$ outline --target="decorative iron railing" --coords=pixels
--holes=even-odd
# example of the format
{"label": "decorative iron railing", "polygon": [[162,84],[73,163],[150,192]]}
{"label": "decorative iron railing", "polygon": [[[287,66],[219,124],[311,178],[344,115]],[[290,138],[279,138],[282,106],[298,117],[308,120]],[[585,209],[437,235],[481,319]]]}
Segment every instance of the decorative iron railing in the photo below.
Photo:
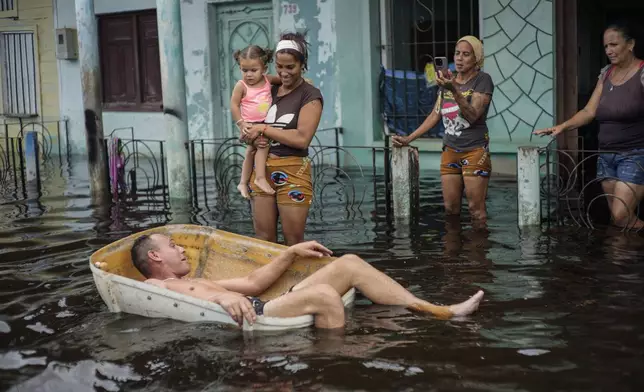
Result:
{"label": "decorative iron railing", "polygon": [[26,168],[25,155],[25,140],[28,132],[35,132],[38,146],[38,165],[42,167],[57,163],[62,167],[64,162],[68,162],[70,151],[69,151],[67,119],[8,118],[0,118],[0,195],[4,196],[11,194],[18,198],[25,196],[27,184],[25,172]]}
{"label": "decorative iron railing", "polygon": [[[166,173],[165,150],[165,142],[158,140],[134,139],[134,128],[120,128],[112,131],[104,141],[104,145],[107,152],[105,165],[110,183],[109,187],[113,202],[120,204],[144,205],[149,209],[167,210],[169,203],[168,187]],[[121,138],[116,135],[127,130],[129,138]]]}
{"label": "decorative iron railing", "polygon": [[[571,224],[591,229],[601,226],[613,224],[609,203],[616,201],[626,208],[627,216],[632,217],[627,224],[620,225],[623,230],[643,230],[637,223],[638,219],[643,219],[641,205],[629,203],[629,199],[636,200],[637,192],[633,186],[623,182],[619,178],[604,176],[597,176],[597,161],[601,154],[616,154],[623,157],[633,156],[642,154],[615,151],[581,150],[557,150],[554,142],[539,150],[542,156],[541,173],[541,186],[542,212],[543,222],[548,225],[564,225]],[[626,193],[617,194],[609,188],[602,185],[605,181],[626,184],[622,189],[627,189]],[[644,167],[636,164],[631,168],[644,173]]]}
{"label": "decorative iron railing", "polygon": [[[320,144],[321,133],[325,131],[335,131],[333,139],[338,142],[342,131],[338,128],[318,131],[309,149],[309,156],[311,160],[314,195],[311,211],[312,217],[327,209],[342,209],[349,218],[367,206],[371,210],[380,211],[389,216],[392,212],[391,163],[391,147],[377,147],[324,145]],[[191,161],[193,204],[198,207],[214,211],[222,216],[234,211],[243,211],[244,216],[251,215],[248,201],[242,198],[237,189],[241,173],[245,146],[236,138],[191,140],[189,146]],[[413,206],[418,206],[418,152],[414,149],[410,157],[414,169],[412,174]]]}

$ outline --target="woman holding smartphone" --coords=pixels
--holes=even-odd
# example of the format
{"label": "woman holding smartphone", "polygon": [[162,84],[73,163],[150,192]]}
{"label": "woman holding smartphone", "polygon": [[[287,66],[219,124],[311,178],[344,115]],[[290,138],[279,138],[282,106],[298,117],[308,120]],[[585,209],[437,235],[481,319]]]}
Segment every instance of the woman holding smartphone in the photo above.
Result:
{"label": "woman holding smartphone", "polygon": [[440,169],[444,206],[448,215],[459,215],[461,210],[461,202],[464,190],[473,221],[485,221],[487,217],[485,203],[490,175],[492,169],[489,151],[489,138],[486,119],[494,88],[490,75],[481,71],[484,61],[483,46],[478,38],[466,35],[457,42],[454,58],[456,73],[456,77],[446,68],[438,71],[437,82],[439,86],[438,97],[434,109],[421,125],[409,136],[394,136],[392,140],[395,147],[405,146],[430,130],[442,119],[445,129]]}

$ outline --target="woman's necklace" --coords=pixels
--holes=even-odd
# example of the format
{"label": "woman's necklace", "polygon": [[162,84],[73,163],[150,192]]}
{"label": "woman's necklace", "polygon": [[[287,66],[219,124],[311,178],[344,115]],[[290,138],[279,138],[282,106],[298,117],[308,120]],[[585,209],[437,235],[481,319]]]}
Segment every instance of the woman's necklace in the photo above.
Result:
{"label": "woman's necklace", "polygon": [[305,79],[301,78],[300,79],[293,88],[286,90],[285,90],[283,85],[281,86],[280,87],[282,95],[278,94],[278,96],[283,96],[288,94],[300,86],[304,80]]}
{"label": "woman's necklace", "polygon": [[627,76],[631,73],[632,69],[631,64],[632,66],[632,59],[628,66],[626,71],[622,77],[617,83],[612,83],[614,82],[610,81],[611,85],[610,90],[608,91],[613,91],[615,84],[616,84],[619,86],[621,86],[622,82],[625,80],[626,76]]}

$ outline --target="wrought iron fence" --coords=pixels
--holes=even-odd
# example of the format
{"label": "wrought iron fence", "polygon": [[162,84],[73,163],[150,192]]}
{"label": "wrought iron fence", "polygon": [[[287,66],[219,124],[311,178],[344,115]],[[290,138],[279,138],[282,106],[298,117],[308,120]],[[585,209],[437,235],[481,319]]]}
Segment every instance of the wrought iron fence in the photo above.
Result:
{"label": "wrought iron fence", "polygon": [[2,196],[19,191],[26,192],[25,166],[23,148],[23,139],[19,137],[4,137],[4,146],[0,146],[0,195]]}
{"label": "wrought iron fence", "polygon": [[[325,210],[341,208],[346,214],[347,218],[362,212],[365,206],[372,211],[381,211],[385,215],[390,216],[392,212],[391,163],[391,147],[381,147],[322,145],[318,134],[309,148],[311,161],[313,189],[314,195],[310,213],[314,217]],[[233,211],[242,212],[245,217],[250,216],[249,203],[238,193],[237,186],[240,180],[245,147],[236,137],[226,139],[203,139],[190,141],[190,149],[193,202],[196,207],[214,211],[222,217]],[[417,207],[419,199],[418,182],[418,151],[414,149],[410,157],[414,169],[412,175],[412,205]],[[334,140],[340,141],[341,130],[337,127],[329,130],[335,132]],[[368,157],[369,163],[366,163],[364,157]],[[214,216],[214,220],[221,219]]]}
{"label": "wrought iron fence", "polygon": [[[644,160],[644,155],[636,152],[587,150],[583,149],[577,150],[560,150],[555,148],[555,143],[554,142],[539,150],[543,158],[541,166],[541,185],[542,215],[545,225],[565,225],[570,224],[591,229],[615,223],[611,214],[611,204],[625,207],[628,223],[619,225],[624,231],[629,230],[639,231],[643,229],[638,224],[638,219],[644,218],[641,203],[630,203],[629,200],[637,200],[635,188],[615,177],[601,175],[597,176],[597,161],[602,154],[616,154],[617,158],[639,157],[632,166],[633,170],[644,172],[644,167],[636,162],[640,159]],[[606,185],[606,181],[613,181],[627,185],[618,193]]]}
{"label": "wrought iron fence", "polygon": [[70,145],[68,142],[68,118],[57,118],[53,119],[30,117],[22,117],[0,118],[0,126],[2,129],[5,146],[5,151],[8,150],[9,140],[10,137],[18,137],[23,138],[26,132],[34,131],[39,134],[38,140],[43,161],[50,161],[56,154],[60,163],[70,155]]}
{"label": "wrought iron fence", "polygon": [[37,159],[40,167],[57,163],[62,167],[64,162],[68,162],[69,156],[69,145],[67,141],[67,119],[53,119],[15,118],[0,119],[0,128],[2,132],[0,139],[0,195],[15,194],[18,198],[21,191],[25,195],[27,185],[25,155],[25,139],[28,132],[36,132],[39,153]]}
{"label": "wrought iron fence", "polygon": [[[113,203],[127,205],[143,205],[150,210],[166,210],[169,206],[169,194],[166,174],[165,149],[165,142],[158,140],[134,139],[134,128],[120,128],[112,131],[104,141],[104,147],[107,152],[105,165],[109,180],[109,188],[111,192]],[[121,138],[115,135],[123,131],[128,131],[130,138]]]}

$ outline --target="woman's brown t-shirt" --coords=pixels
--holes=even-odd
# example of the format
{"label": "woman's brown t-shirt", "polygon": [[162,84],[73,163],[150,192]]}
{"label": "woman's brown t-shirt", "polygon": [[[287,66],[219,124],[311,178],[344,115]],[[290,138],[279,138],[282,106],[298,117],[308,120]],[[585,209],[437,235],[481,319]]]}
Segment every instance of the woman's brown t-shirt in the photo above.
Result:
{"label": "woman's brown t-shirt", "polygon": [[[304,81],[301,84],[288,94],[280,97],[277,95],[279,86],[273,86],[271,92],[273,101],[264,122],[271,127],[282,129],[297,129],[300,110],[307,104],[315,100],[319,100],[323,105],[323,98],[319,89]],[[278,156],[299,156],[304,157],[308,156],[308,148],[302,149],[293,148],[278,142],[272,141],[270,149],[270,153]]]}

